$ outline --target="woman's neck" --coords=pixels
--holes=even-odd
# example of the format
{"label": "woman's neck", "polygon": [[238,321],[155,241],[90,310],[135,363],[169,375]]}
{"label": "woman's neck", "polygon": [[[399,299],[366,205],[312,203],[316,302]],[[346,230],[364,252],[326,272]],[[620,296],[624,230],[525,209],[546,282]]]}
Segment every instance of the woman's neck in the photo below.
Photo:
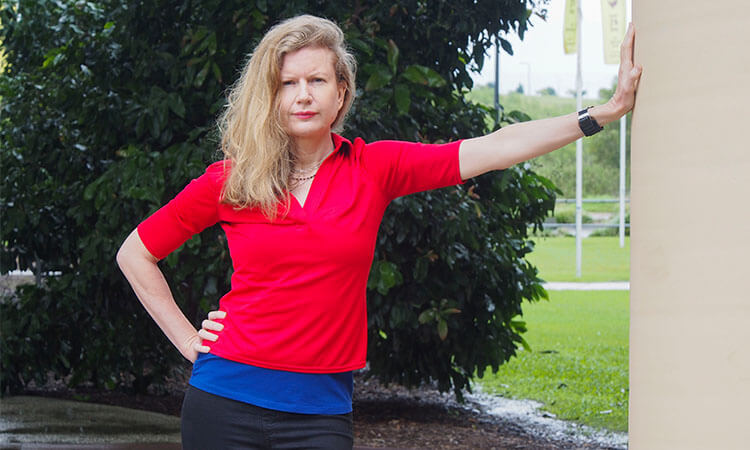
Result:
{"label": "woman's neck", "polygon": [[330,134],[322,138],[303,140],[297,139],[295,149],[296,163],[297,169],[305,169],[320,163],[324,159],[331,153],[334,147]]}

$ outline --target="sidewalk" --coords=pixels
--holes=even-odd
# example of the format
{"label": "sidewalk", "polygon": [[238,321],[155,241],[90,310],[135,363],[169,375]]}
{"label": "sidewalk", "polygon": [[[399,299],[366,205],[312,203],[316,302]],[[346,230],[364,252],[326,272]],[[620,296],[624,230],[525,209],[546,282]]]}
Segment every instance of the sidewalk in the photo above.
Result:
{"label": "sidewalk", "polygon": [[180,421],[178,417],[119,407],[32,396],[17,396],[0,399],[0,449],[41,449],[54,448],[59,449],[100,448],[123,449],[139,448],[155,450],[180,449]]}
{"label": "sidewalk", "polygon": [[[173,416],[126,408],[82,402],[32,396],[16,396],[0,399],[0,450],[92,450],[96,449],[109,450],[180,450],[180,418]],[[354,446],[354,450],[367,450],[371,448]]]}
{"label": "sidewalk", "polygon": [[546,290],[624,290],[630,290],[630,281],[615,281],[613,282],[549,282],[542,284]]}

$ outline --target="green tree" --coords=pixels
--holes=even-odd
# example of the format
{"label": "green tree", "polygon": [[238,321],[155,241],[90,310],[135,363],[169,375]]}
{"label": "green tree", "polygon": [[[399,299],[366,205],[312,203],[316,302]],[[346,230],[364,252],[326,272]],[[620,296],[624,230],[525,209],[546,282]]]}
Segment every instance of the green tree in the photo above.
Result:
{"label": "green tree", "polygon": [[[371,140],[389,138],[434,141],[484,134],[486,108],[471,104],[459,94],[472,86],[467,64],[482,65],[484,52],[497,31],[524,33],[531,13],[544,14],[544,3],[508,1],[390,2],[355,3],[294,0],[282,3],[215,0],[131,2],[106,1],[98,2],[28,0],[0,10],[7,61],[0,83],[0,163],[2,167],[2,272],[15,268],[16,262],[38,274],[41,282],[0,300],[3,392],[22,387],[31,380],[43,381],[50,370],[73,386],[85,380],[110,387],[122,386],[141,392],[173,371],[188,368],[144,311],[114,264],[115,249],[138,222],[171,198],[217,156],[216,116],[224,103],[224,94],[256,41],[279,19],[308,11],[340,22],[360,63],[358,96],[346,134]],[[553,186],[523,166],[475,179],[464,185],[396,200],[384,218],[369,284],[369,356],[373,375],[410,386],[431,380],[460,394],[472,376],[509,359],[522,339],[523,324],[516,319],[523,299],[535,300],[544,295],[535,270],[523,257],[533,248],[526,235],[527,225],[538,225],[553,205]],[[193,238],[160,264],[182,309],[196,325],[227,290],[231,265],[223,234],[214,227]]]}
{"label": "green tree", "polygon": [[551,87],[548,87],[537,91],[539,95],[546,96],[555,96],[557,95],[555,89]]}
{"label": "green tree", "polygon": [[[574,89],[569,89],[567,92],[568,95],[574,98],[577,96],[577,91]],[[587,94],[587,92],[584,88],[582,91],[582,97],[585,97]]]}

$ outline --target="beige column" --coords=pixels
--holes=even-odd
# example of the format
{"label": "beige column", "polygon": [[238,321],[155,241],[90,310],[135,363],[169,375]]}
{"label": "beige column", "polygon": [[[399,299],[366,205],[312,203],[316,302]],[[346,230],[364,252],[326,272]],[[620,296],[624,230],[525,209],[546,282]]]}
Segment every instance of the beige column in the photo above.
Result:
{"label": "beige column", "polygon": [[630,449],[750,449],[750,3],[746,0],[689,1],[679,0],[633,0],[633,19],[637,31],[635,56],[644,67],[632,124],[630,405]]}

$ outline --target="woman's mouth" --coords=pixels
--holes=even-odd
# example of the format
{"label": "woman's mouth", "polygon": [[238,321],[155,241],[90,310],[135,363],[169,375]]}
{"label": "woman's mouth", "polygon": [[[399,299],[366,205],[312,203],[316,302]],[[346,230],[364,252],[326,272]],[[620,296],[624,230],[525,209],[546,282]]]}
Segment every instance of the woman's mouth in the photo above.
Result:
{"label": "woman's mouth", "polygon": [[316,113],[312,111],[302,111],[293,114],[296,118],[301,119],[309,119],[313,117]]}

